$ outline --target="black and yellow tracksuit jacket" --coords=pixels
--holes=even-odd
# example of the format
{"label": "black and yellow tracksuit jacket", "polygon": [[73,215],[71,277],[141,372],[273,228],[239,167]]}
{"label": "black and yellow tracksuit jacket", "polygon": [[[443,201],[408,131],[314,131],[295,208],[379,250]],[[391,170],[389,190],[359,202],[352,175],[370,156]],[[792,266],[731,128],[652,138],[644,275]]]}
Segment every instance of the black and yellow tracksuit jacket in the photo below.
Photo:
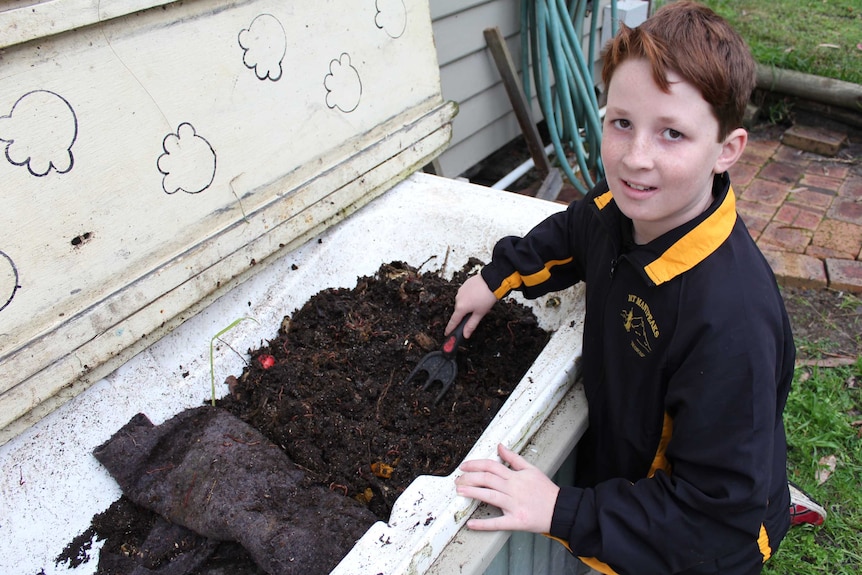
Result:
{"label": "black and yellow tracksuit jacket", "polygon": [[794,369],[795,351],[789,321],[773,273],[736,212],[735,199],[727,174],[714,177],[714,202],[704,214],[645,245],[633,244],[631,221],[620,212],[605,181],[599,184],[588,196],[540,223],[525,238],[507,237],[498,242],[482,276],[499,299],[514,289],[531,298],[585,281],[586,309],[582,365],[584,386],[589,405],[589,429],[577,447],[577,485],[562,487],[555,507],[550,535],[564,542],[573,552],[602,573],[637,574],[757,574],[789,529],[789,496],[786,474],[786,443],[782,415]]}

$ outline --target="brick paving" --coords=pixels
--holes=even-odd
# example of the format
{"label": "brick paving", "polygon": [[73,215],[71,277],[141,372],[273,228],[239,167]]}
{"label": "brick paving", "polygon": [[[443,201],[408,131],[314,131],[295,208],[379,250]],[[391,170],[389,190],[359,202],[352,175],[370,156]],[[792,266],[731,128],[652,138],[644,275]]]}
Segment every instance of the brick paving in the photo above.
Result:
{"label": "brick paving", "polygon": [[816,136],[831,141],[842,141],[843,145],[834,156],[824,156],[808,150],[823,150],[823,145],[801,139],[795,133],[788,146],[781,132],[754,133],[740,161],[730,170],[732,183],[737,196],[738,212],[773,268],[781,284],[801,287],[826,288],[862,294],[862,167],[860,153],[860,142],[836,129],[819,129]]}
{"label": "brick paving", "polygon": [[[782,285],[816,288],[862,293],[862,131],[853,129],[795,126],[784,131],[776,127],[752,131],[744,155],[730,170],[731,180],[737,199],[737,210],[772,267]],[[581,196],[571,185],[565,184],[557,199],[565,204]],[[540,182],[519,192],[533,195]],[[822,155],[822,151],[836,151],[833,155]]]}

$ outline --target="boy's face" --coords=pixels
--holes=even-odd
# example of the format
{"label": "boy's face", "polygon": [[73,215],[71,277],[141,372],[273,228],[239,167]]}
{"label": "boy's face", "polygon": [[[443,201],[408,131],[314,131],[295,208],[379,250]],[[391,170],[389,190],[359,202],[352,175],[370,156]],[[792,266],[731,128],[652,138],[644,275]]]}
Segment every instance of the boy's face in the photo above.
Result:
{"label": "boy's face", "polygon": [[735,162],[744,147],[747,135],[743,129],[734,130],[724,142],[718,142],[719,125],[710,107],[695,87],[671,71],[667,76],[670,86],[670,93],[663,92],[654,81],[650,64],[643,58],[625,60],[615,70],[608,89],[607,108],[603,125],[602,158],[608,183],[620,210],[633,221],[636,243],[646,243],[701,214],[712,203],[712,186],[714,174],[723,172]]}

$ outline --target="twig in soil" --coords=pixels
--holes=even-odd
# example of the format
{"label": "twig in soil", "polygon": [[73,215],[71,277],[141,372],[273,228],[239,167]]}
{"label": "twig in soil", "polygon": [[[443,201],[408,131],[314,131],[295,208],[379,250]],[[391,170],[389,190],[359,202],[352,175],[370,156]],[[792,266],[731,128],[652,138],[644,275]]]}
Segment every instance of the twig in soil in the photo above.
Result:
{"label": "twig in soil", "polygon": [[[417,272],[423,268],[426,264],[438,257],[436,255],[432,255],[432,256],[430,256],[423,262],[417,267]],[[445,257],[442,270],[443,269],[445,269],[446,264],[448,260],[449,250],[448,246],[447,248],[446,257]]]}
{"label": "twig in soil", "polygon": [[213,480],[206,499],[205,504],[209,504],[213,495],[214,490],[218,479],[216,476]]}
{"label": "twig in soil", "polygon": [[[291,459],[291,461],[293,465],[305,472],[309,475],[311,476],[315,476],[316,472],[315,471],[296,462]],[[285,446],[281,446],[284,451],[287,452],[287,450],[283,447]]]}
{"label": "twig in soil", "polygon": [[166,471],[174,468],[174,464],[168,464],[168,465],[161,467],[156,468],[149,470],[145,471],[147,475],[150,475],[164,471]]}
{"label": "twig in soil", "polygon": [[381,404],[382,401],[388,392],[394,380],[394,376],[395,372],[393,371],[390,376],[390,379],[377,401],[375,413],[375,420],[380,422],[379,416]]}
{"label": "twig in soil", "polygon": [[231,346],[219,339],[223,335],[235,327],[243,321],[250,320],[260,324],[254,318],[248,317],[242,317],[235,320],[229,325],[220,331],[211,338],[210,345],[211,396],[211,404],[214,408],[216,404],[215,381],[214,364],[214,343],[217,339],[226,345],[242,358],[242,355],[237,352]]}
{"label": "twig in soil", "polygon": [[241,353],[239,352],[228,343],[222,339],[218,338],[218,341],[227,347],[237,355],[248,367],[249,363]]}

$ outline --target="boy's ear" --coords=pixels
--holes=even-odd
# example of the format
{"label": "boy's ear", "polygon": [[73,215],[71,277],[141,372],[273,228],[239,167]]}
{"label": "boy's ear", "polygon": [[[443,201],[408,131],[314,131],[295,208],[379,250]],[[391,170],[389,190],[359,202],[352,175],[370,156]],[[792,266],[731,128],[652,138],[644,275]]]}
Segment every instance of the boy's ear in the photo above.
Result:
{"label": "boy's ear", "polygon": [[742,128],[737,128],[727,135],[722,145],[721,152],[714,167],[714,173],[720,174],[728,170],[741,156],[747,143],[748,135],[747,131]]}

